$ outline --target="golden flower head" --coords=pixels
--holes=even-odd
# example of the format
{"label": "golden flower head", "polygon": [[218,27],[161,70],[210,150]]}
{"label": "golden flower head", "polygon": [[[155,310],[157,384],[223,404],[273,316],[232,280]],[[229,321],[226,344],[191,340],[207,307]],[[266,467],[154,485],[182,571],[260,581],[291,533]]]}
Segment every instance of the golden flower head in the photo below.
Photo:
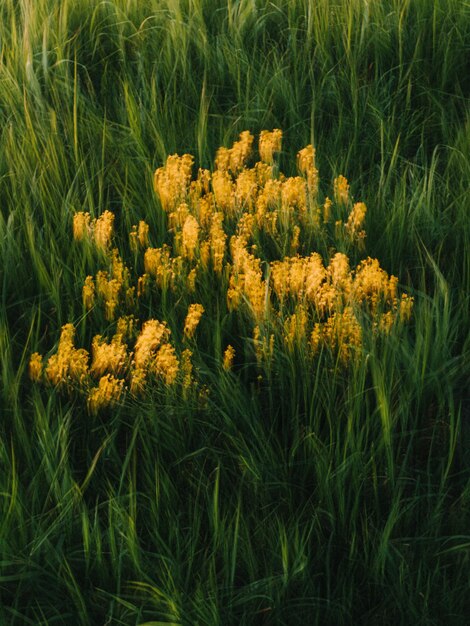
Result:
{"label": "golden flower head", "polygon": [[194,257],[195,251],[198,245],[200,227],[196,218],[192,215],[188,215],[184,223],[182,231],[182,240],[183,256],[191,261]]}
{"label": "golden flower head", "polygon": [[282,141],[282,130],[278,129],[274,129],[273,131],[269,131],[265,130],[261,131],[259,139],[259,151],[261,160],[268,164],[272,164],[274,159],[274,153],[280,152]]}
{"label": "golden flower head", "polygon": [[170,344],[163,344],[157,351],[153,365],[155,374],[163,379],[167,386],[175,383],[179,370],[179,362],[174,349]]}
{"label": "golden flower head", "polygon": [[88,406],[90,413],[94,414],[98,413],[101,409],[114,406],[120,401],[124,388],[124,380],[117,378],[109,373],[100,378],[99,385],[91,390],[88,395]]}
{"label": "golden flower head", "polygon": [[82,290],[82,298],[85,309],[89,310],[93,307],[95,299],[95,286],[94,281],[92,276],[87,276],[84,284]]}
{"label": "golden flower head", "polygon": [[73,222],[73,238],[78,241],[85,239],[89,237],[91,233],[91,227],[90,214],[87,212],[78,212],[74,215]]}
{"label": "golden flower head", "polygon": [[184,336],[190,339],[192,338],[197,327],[204,312],[204,307],[200,304],[191,304],[188,309],[188,312],[185,320],[184,327]]}
{"label": "golden flower head", "polygon": [[92,361],[90,373],[96,376],[101,376],[107,372],[117,375],[122,374],[125,368],[128,357],[127,348],[123,341],[121,334],[116,334],[110,342],[106,342],[101,335],[97,335],[93,338],[92,345]]}
{"label": "golden flower head", "polygon": [[29,375],[31,380],[35,382],[39,381],[42,377],[43,365],[43,357],[38,353],[36,352],[31,355],[29,365]]}
{"label": "golden flower head", "polygon": [[349,185],[347,179],[343,175],[339,175],[338,177],[334,179],[334,197],[337,204],[341,204],[346,205],[349,199]]}
{"label": "golden flower head", "polygon": [[235,349],[229,344],[226,349],[224,353],[223,360],[223,368],[227,371],[232,369],[235,355]]}
{"label": "golden flower head", "polygon": [[137,338],[134,350],[134,358],[136,367],[144,367],[148,362],[150,358],[156,351],[163,342],[167,341],[170,335],[170,331],[165,322],[160,322],[157,320],[152,319],[144,322],[141,332]]}
{"label": "golden flower head", "polygon": [[93,237],[97,248],[103,251],[107,250],[110,244],[113,233],[113,228],[115,216],[111,211],[107,210],[98,218],[94,221],[93,228]]}
{"label": "golden flower head", "polygon": [[154,175],[154,188],[159,198],[164,211],[169,212],[173,210],[180,204],[186,200],[189,189],[194,158],[190,155],[186,154],[181,157],[175,154],[168,157],[165,166],[157,169]]}

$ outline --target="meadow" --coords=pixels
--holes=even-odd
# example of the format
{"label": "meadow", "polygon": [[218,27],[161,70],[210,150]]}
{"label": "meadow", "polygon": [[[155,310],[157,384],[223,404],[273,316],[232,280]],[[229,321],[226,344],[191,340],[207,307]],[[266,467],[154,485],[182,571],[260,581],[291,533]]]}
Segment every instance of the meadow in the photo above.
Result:
{"label": "meadow", "polygon": [[470,612],[470,2],[463,0],[62,0],[2,0],[0,14],[0,624],[180,626],[280,625],[467,625]]}

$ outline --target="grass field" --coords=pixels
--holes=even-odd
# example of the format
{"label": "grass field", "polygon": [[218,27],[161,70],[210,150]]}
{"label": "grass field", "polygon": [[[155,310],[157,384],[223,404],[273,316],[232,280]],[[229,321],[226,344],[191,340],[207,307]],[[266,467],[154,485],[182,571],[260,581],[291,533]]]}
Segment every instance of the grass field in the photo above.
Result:
{"label": "grass field", "polygon": [[376,625],[467,625],[470,613],[470,7],[468,0],[109,0],[2,0],[0,8],[0,625]]}

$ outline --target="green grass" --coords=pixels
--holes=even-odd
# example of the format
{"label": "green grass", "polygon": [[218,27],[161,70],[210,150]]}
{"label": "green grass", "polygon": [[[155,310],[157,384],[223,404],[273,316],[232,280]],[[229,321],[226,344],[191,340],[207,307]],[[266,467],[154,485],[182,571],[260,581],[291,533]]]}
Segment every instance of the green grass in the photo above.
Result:
{"label": "green grass", "polygon": [[[114,624],[255,625],[332,624],[467,624],[470,611],[468,588],[470,564],[470,330],[470,4],[461,0],[309,1],[220,0],[2,1],[0,11],[0,624]],[[71,242],[74,211],[115,211],[120,243],[136,220],[146,218],[158,245],[166,239],[165,217],[152,188],[152,172],[173,152],[194,154],[198,165],[212,168],[216,147],[230,144],[245,128],[255,132],[276,127],[284,129],[281,170],[293,174],[296,150],[314,141],[324,194],[337,174],[347,175],[353,195],[368,203],[366,254],[376,258],[416,300],[411,324],[379,343],[371,341],[366,359],[344,372],[324,353],[313,364],[279,351],[271,376],[257,383],[250,344],[246,340],[246,360],[231,374],[214,365],[233,323],[216,312],[202,323],[195,360],[210,393],[207,406],[159,391],[92,418],[79,398],[72,399],[28,381],[27,366],[31,352],[48,353],[58,340],[61,325],[73,320],[83,343],[92,337],[82,318],[80,291],[85,275],[97,269],[96,259]]]}

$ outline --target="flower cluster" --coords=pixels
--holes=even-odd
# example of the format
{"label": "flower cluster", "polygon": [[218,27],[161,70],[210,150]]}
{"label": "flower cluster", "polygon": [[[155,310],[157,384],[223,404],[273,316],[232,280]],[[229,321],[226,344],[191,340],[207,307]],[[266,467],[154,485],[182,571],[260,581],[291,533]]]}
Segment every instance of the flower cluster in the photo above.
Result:
{"label": "flower cluster", "polygon": [[76,330],[72,324],[66,324],[62,329],[57,351],[46,360],[37,352],[31,356],[29,369],[31,379],[35,381],[43,381],[59,388],[65,388],[69,391],[80,390],[86,395],[88,407],[93,414],[105,407],[116,405],[127,390],[134,396],[141,394],[149,382],[161,381],[168,389],[179,382],[185,391],[195,382],[192,376],[191,351],[185,350],[180,360],[170,340],[171,333],[166,323],[151,318],[143,323],[140,332],[136,333],[134,317],[120,317],[116,325],[116,333],[108,340],[101,335],[95,335],[92,340],[91,355],[86,349],[74,347],[74,338]]}
{"label": "flower cluster", "polygon": [[75,240],[79,241],[87,239],[92,241],[99,250],[106,251],[110,244],[113,234],[115,216],[111,211],[107,210],[98,218],[91,220],[90,214],[86,212],[78,212],[74,215],[73,224],[73,235]]}
{"label": "flower cluster", "polygon": [[[329,350],[345,365],[361,357],[366,326],[378,335],[390,333],[394,326],[410,319],[414,299],[398,292],[398,279],[385,273],[377,259],[366,258],[358,264],[338,248],[359,253],[365,248],[367,205],[353,200],[347,179],[341,174],[334,179],[331,197],[321,199],[314,147],[310,144],[297,153],[298,176],[284,176],[274,164],[282,146],[282,130],[261,131],[258,144],[260,160],[255,163],[253,154],[254,136],[245,130],[231,148],[222,147],[217,151],[214,172],[200,168],[193,179],[193,156],[170,155],[154,175],[154,188],[167,221],[167,242],[159,247],[150,246],[150,226],[142,218],[128,234],[134,265],[124,263],[125,251],[112,247],[114,216],[109,210],[94,220],[84,211],[74,215],[73,239],[90,241],[104,256],[106,265],[83,280],[82,303],[88,317],[104,320],[116,330],[111,338],[108,331],[94,335],[90,351],[74,347],[74,325],[64,325],[56,353],[46,359],[34,352],[30,362],[30,377],[68,390],[80,388],[85,394],[92,413],[121,401],[127,392],[134,396],[158,381],[167,388],[180,384],[185,398],[195,379],[191,350],[177,351],[177,345],[197,347],[197,328],[204,311],[213,310],[211,299],[218,298],[217,309],[239,317],[253,330],[249,340],[259,366],[270,368],[276,350],[298,351],[312,359],[320,350]],[[182,301],[187,312],[175,342],[171,342],[168,322],[142,317],[153,297],[157,302],[164,298],[180,310]],[[236,353],[227,336],[225,353],[220,354],[220,366],[231,371]],[[328,258],[323,258],[311,243],[319,240],[330,241]]]}

